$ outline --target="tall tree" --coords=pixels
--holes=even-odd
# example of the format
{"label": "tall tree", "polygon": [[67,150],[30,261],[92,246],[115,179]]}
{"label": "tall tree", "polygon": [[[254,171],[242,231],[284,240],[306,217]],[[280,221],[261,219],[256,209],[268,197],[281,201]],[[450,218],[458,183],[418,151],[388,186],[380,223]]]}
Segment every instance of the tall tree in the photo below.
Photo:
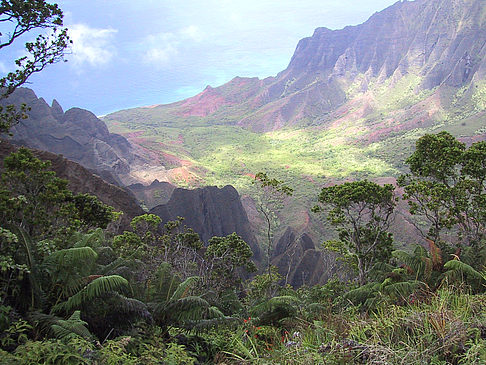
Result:
{"label": "tall tree", "polygon": [[[426,134],[417,141],[415,151],[406,161],[410,168],[410,173],[401,176],[398,181],[405,191],[404,198],[408,200],[411,214],[421,217],[426,223],[425,231],[422,226],[417,225],[424,237],[432,240],[440,246],[445,255],[455,252],[457,248],[476,251],[474,262],[480,258],[478,248],[484,249],[483,242],[486,232],[486,142],[473,143],[469,148],[446,131],[435,134]],[[451,247],[450,243],[443,237],[444,231],[452,232],[457,239],[455,243],[458,247]]]}
{"label": "tall tree", "polygon": [[284,181],[269,177],[266,172],[260,172],[255,175],[253,183],[257,185],[259,188],[256,195],[256,202],[257,208],[263,217],[265,222],[265,233],[267,241],[266,253],[267,263],[267,274],[271,277],[271,259],[274,242],[274,232],[278,226],[278,217],[277,215],[283,204],[284,198],[293,195],[293,189],[287,185],[286,185]]}
{"label": "tall tree", "polygon": [[[5,98],[14,92],[16,88],[26,83],[31,74],[42,71],[48,65],[64,60],[64,55],[71,42],[67,33],[67,29],[59,29],[63,24],[63,13],[57,4],[50,4],[43,0],[0,0],[0,23],[3,27],[0,36],[0,51],[13,44],[23,35],[37,31],[42,31],[33,41],[25,43],[25,48],[28,55],[15,59],[16,69],[0,79],[0,100]],[[25,115],[26,108],[25,104],[19,110],[11,105],[2,105],[0,109],[0,133],[8,132],[11,126],[19,122]],[[45,29],[51,30],[47,35]]]}
{"label": "tall tree", "polygon": [[316,212],[323,210],[327,210],[327,220],[336,227],[339,234],[339,241],[328,241],[328,247],[344,254],[357,269],[359,284],[364,285],[368,280],[368,276],[374,264],[378,262],[388,261],[391,256],[392,246],[392,237],[388,230],[392,221],[396,200],[394,193],[394,186],[390,184],[382,186],[370,181],[363,181],[347,182],[342,184],[323,188],[318,199],[322,206],[317,206],[312,209]]}

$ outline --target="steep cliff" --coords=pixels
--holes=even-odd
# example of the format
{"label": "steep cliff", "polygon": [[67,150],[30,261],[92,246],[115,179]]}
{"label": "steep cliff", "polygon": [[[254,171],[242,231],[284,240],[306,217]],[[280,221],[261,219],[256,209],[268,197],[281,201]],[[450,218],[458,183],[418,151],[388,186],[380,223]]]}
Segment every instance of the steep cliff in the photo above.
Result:
{"label": "steep cliff", "polygon": [[277,243],[273,251],[271,263],[278,268],[278,272],[283,278],[283,284],[289,284],[295,288],[305,285],[309,285],[324,284],[332,277],[337,275],[341,278],[345,278],[346,274],[342,269],[340,263],[336,261],[336,254],[317,248],[309,235],[306,232],[298,236],[292,228],[288,227]]}
{"label": "steep cliff", "polygon": [[73,108],[65,112],[55,99],[50,107],[42,98],[38,98],[32,90],[24,88],[20,88],[3,103],[20,105],[24,103],[30,108],[27,119],[23,119],[11,129],[13,136],[9,139],[15,143],[65,156],[68,159],[76,162],[104,177],[112,182],[127,183],[138,181],[131,176],[132,166],[147,163],[147,159],[135,153],[127,139],[117,134],[110,133],[105,124],[89,111],[77,108]]}
{"label": "steep cliff", "polygon": [[126,186],[147,209],[151,209],[157,206],[162,204],[166,204],[169,200],[173,192],[176,187],[168,182],[159,182],[158,180],[154,180],[150,185],[144,185],[140,183],[134,184]]}
{"label": "steep cliff", "polygon": [[[405,123],[410,114],[427,113],[426,122],[435,122],[438,117],[428,106],[417,104],[433,94],[440,101],[428,99],[427,103],[447,110],[454,98],[450,96],[463,87],[467,88],[470,94],[462,92],[469,103],[474,102],[470,97],[476,91],[469,86],[481,87],[486,75],[486,3],[482,0],[416,0],[412,1],[399,1],[388,8],[371,16],[365,23],[336,30],[317,28],[312,36],[300,41],[287,68],[276,76],[262,80],[238,77],[217,88],[208,87],[201,93],[184,101],[168,105],[161,105],[151,109],[137,109],[137,117],[143,115],[154,121],[157,115],[171,116],[179,121],[182,117],[187,119],[202,118],[209,123],[219,123],[236,124],[255,131],[269,131],[291,126],[326,125],[329,121],[337,119],[349,110],[363,109],[355,118],[374,118],[373,112],[383,109],[383,104],[394,98],[395,92],[412,98],[391,107],[398,110],[416,105],[415,109],[396,118]],[[122,120],[128,114],[125,110],[124,115],[115,113],[107,117]],[[410,122],[404,129],[411,129],[418,126]],[[382,100],[381,94],[387,90],[390,94]]]}
{"label": "steep cliff", "polygon": [[193,229],[200,235],[202,240],[206,243],[212,236],[225,236],[235,232],[245,240],[250,246],[254,254],[254,259],[259,260],[261,256],[260,249],[250,228],[249,222],[238,193],[234,187],[230,186],[219,188],[212,186],[192,190],[188,190],[179,188],[174,190],[169,201],[165,204],[154,207],[150,212],[157,215],[162,218],[163,223],[180,217],[184,217],[184,224]]}
{"label": "steep cliff", "polygon": [[[68,188],[75,193],[88,193],[97,196],[102,202],[115,208],[116,211],[120,211],[124,213],[122,220],[122,226],[127,226],[132,218],[144,213],[133,194],[122,188],[108,183],[79,164],[69,160],[60,155],[57,155],[46,151],[34,150],[34,153],[38,159],[51,161],[51,170],[55,172],[58,177],[68,180]],[[5,140],[0,139],[0,167],[3,162],[3,158],[18,148]]]}

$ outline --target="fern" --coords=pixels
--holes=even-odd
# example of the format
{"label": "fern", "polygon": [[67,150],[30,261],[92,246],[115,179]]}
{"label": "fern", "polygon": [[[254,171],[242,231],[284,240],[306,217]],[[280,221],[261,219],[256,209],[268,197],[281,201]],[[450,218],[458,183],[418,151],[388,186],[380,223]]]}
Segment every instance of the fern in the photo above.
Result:
{"label": "fern", "polygon": [[[479,283],[485,283],[486,279],[483,274],[474,269],[473,267],[461,261],[457,260],[450,260],[443,266],[447,270],[444,275],[444,279],[446,278],[457,281],[465,281],[465,277],[466,277],[473,281],[477,281]],[[472,284],[470,281],[468,284]]]}
{"label": "fern", "polygon": [[382,292],[388,295],[393,298],[405,298],[416,291],[418,288],[425,286],[423,282],[415,280],[411,281],[404,281],[393,283],[386,285],[382,285]]}
{"label": "fern", "polygon": [[274,324],[285,318],[294,317],[297,313],[299,303],[300,305],[300,300],[293,296],[278,296],[269,299],[258,305],[252,308],[251,313],[253,317],[257,317],[259,321],[256,321],[262,325],[269,324]]}
{"label": "fern", "polygon": [[97,228],[97,229],[89,233],[81,233],[77,232],[73,234],[73,243],[74,241],[73,248],[84,247],[90,247],[95,249],[101,246],[101,245],[105,240],[104,232],[101,228]]}
{"label": "fern", "polygon": [[200,279],[199,277],[194,276],[186,279],[185,281],[178,285],[178,286],[172,295],[170,299],[172,301],[178,300],[185,297],[193,287],[197,284]]}
{"label": "fern", "polygon": [[379,291],[381,287],[381,283],[373,283],[373,282],[364,285],[352,290],[348,291],[344,296],[344,298],[350,301],[355,305],[360,304],[364,304],[368,299],[376,297],[376,296]]}
{"label": "fern", "polygon": [[128,285],[128,281],[122,277],[117,275],[113,275],[107,276],[98,277],[87,285],[80,291],[69,298],[66,302],[55,305],[52,309],[53,312],[64,311],[70,311],[81,306],[83,304],[110,292],[119,290]]}
{"label": "fern", "polygon": [[36,312],[32,313],[30,317],[41,332],[57,338],[62,339],[75,336],[76,335],[80,336],[86,339],[92,339],[93,337],[89,330],[86,327],[87,323],[82,320],[80,316],[80,311],[76,311],[66,320],[54,315]]}
{"label": "fern", "polygon": [[81,315],[80,311],[76,311],[66,320],[59,320],[51,326],[56,338],[60,339],[71,338],[77,335],[86,339],[91,339],[93,336],[87,328],[87,323],[81,319]]}
{"label": "fern", "polygon": [[46,260],[47,263],[53,263],[64,266],[68,266],[74,263],[81,264],[85,261],[89,262],[93,262],[97,259],[98,255],[91,247],[72,247],[74,248],[65,249],[57,251],[51,254]]}

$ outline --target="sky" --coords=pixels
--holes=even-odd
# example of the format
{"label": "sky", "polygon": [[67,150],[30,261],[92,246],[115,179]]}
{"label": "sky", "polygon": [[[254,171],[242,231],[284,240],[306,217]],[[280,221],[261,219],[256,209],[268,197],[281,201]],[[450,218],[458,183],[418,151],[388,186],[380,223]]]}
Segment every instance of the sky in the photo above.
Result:
{"label": "sky", "polygon": [[[300,39],[311,36],[317,27],[340,29],[348,25],[357,25],[367,20],[372,14],[394,4],[396,0],[108,0],[59,0],[58,4],[64,12],[64,25],[68,28],[73,44],[66,57],[67,62],[60,62],[31,77],[28,86],[49,103],[55,98],[65,110],[74,107],[80,107],[101,115],[126,108],[174,102],[198,94],[208,85],[216,87],[237,76],[263,78],[275,75],[286,68]],[[0,74],[13,69],[13,59],[23,54],[22,46],[31,34],[0,53]]]}

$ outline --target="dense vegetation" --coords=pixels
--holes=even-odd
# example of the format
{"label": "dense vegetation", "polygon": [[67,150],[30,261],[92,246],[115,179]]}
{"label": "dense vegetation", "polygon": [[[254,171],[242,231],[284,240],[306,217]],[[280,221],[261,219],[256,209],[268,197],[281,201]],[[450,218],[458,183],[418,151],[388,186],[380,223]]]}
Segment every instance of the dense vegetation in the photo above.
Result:
{"label": "dense vegetation", "polygon": [[[268,263],[259,268],[251,260],[251,248],[236,234],[211,238],[206,246],[181,219],[161,225],[160,218],[149,213],[135,218],[120,231],[120,213],[88,194],[73,194],[67,187],[67,182],[55,176],[48,164],[23,147],[3,160],[0,181],[0,362],[7,364],[245,364],[334,364],[357,363],[384,364],[486,364],[486,250],[485,239],[486,199],[486,142],[477,142],[468,147],[444,131],[419,138],[415,151],[406,161],[411,172],[400,177],[401,197],[395,187],[362,180],[327,187],[316,193],[318,204],[312,211],[324,217],[337,232],[336,239],[325,241],[324,246],[339,253],[352,278],[348,283],[332,280],[321,286],[294,288],[280,285],[282,278]],[[37,28],[56,28],[63,25],[61,9],[42,0],[0,2],[0,20],[17,24],[2,48],[10,45],[18,36]],[[16,70],[0,80],[4,98],[32,74],[61,59],[69,40],[64,30],[53,37],[39,36],[35,42],[25,44],[33,58],[19,58]],[[293,194],[284,181],[271,178],[265,173],[257,173],[254,188],[262,192],[260,211],[267,221],[267,255],[271,255],[273,222],[282,196]],[[427,245],[408,245],[406,250],[398,250],[388,230],[399,198],[406,200]],[[286,163],[293,151],[302,163],[302,175],[314,161],[306,159],[306,148],[313,148],[322,136],[276,133],[269,143],[282,146],[267,161]],[[22,118],[24,110],[6,106],[0,109],[0,132],[5,132]],[[239,144],[214,146],[214,166],[227,158],[225,151]],[[340,148],[355,151],[360,159],[367,154],[357,147],[326,145],[330,154],[342,156]],[[381,174],[390,168],[366,158]],[[312,167],[324,174],[333,171],[329,166]],[[403,94],[387,95],[387,99],[398,103]],[[249,165],[261,154],[257,153],[246,161]],[[350,161],[344,161],[343,166],[354,166]],[[339,167],[334,173],[347,173]]]}
{"label": "dense vegetation", "polygon": [[[36,159],[29,150],[21,149],[4,160],[1,177],[0,206],[0,297],[0,344],[3,363],[35,364],[240,363],[324,364],[333,363],[481,364],[486,360],[486,273],[485,269],[486,251],[484,243],[486,143],[480,142],[467,147],[446,132],[419,138],[416,150],[408,160],[411,172],[400,179],[404,194],[428,244],[397,250],[387,230],[398,196],[392,184],[382,186],[366,180],[346,183],[321,189],[315,214],[324,215],[339,232],[337,240],[327,241],[324,246],[339,252],[355,280],[344,282],[333,280],[322,286],[294,288],[280,286],[281,278],[276,271],[263,265],[259,274],[248,279],[241,279],[257,269],[251,261],[251,249],[236,234],[211,239],[205,248],[196,233],[183,226],[183,219],[160,226],[160,218],[148,214],[135,218],[124,232],[116,232],[119,214],[89,195],[73,195],[66,187],[66,183],[49,170],[49,164]],[[281,187],[284,183],[260,173],[261,185]]]}

